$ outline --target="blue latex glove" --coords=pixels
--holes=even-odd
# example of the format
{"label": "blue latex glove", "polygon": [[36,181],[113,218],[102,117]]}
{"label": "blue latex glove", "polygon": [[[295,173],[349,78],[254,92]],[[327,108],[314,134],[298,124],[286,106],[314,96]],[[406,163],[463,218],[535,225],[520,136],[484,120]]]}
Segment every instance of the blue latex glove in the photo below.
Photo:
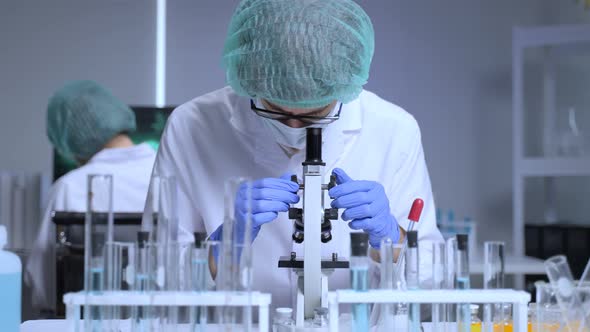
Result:
{"label": "blue latex glove", "polygon": [[394,243],[399,241],[400,233],[397,221],[390,213],[389,202],[382,185],[373,181],[366,181],[352,180],[342,169],[337,168],[332,171],[336,178],[337,186],[333,187],[329,192],[330,197],[334,199],[331,204],[332,208],[346,209],[342,215],[342,219],[348,221],[350,220],[349,227],[355,230],[362,230],[369,234],[369,242],[372,247],[378,249],[380,248],[381,240],[385,238],[390,238]]}
{"label": "blue latex glove", "polygon": [[[278,212],[287,212],[289,208],[290,204],[295,204],[300,201],[297,192],[300,186],[290,180],[291,174],[284,174],[279,178],[266,178],[257,180],[252,183],[252,226],[251,241],[254,241],[258,234],[262,225],[274,221],[278,216]],[[237,190],[235,202],[235,235],[237,241],[242,242],[244,238],[246,224],[247,208],[247,189],[245,183]],[[211,234],[211,239],[219,241],[222,237],[223,224],[216,231]]]}

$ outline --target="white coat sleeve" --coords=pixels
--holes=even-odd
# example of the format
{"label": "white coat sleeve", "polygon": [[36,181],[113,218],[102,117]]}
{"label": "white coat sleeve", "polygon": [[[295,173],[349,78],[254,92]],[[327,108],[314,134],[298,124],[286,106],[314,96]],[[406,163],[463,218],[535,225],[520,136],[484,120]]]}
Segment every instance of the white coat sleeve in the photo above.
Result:
{"label": "white coat sleeve", "polygon": [[[190,158],[197,153],[188,127],[175,110],[169,119],[161,140],[154,167],[153,175],[168,176],[175,176],[178,188],[177,195],[177,207],[179,222],[179,237],[181,241],[192,241],[193,238],[192,233],[205,231],[201,215],[197,203],[194,199],[196,194],[196,184],[198,180],[195,173],[191,167],[197,162]],[[153,186],[151,183],[144,215],[144,230],[147,223],[151,223],[151,219],[148,215],[154,210],[153,193]]]}

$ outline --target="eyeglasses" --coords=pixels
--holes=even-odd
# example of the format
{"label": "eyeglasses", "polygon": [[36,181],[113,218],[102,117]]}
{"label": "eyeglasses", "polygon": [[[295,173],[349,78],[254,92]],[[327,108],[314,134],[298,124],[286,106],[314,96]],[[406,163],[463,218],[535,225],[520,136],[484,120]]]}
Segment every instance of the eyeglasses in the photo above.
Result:
{"label": "eyeglasses", "polygon": [[341,102],[338,110],[336,114],[332,116],[322,116],[300,115],[296,115],[288,114],[281,112],[263,109],[256,106],[255,102],[251,98],[251,109],[259,116],[275,120],[285,120],[294,119],[309,124],[329,124],[339,119],[343,104]]}

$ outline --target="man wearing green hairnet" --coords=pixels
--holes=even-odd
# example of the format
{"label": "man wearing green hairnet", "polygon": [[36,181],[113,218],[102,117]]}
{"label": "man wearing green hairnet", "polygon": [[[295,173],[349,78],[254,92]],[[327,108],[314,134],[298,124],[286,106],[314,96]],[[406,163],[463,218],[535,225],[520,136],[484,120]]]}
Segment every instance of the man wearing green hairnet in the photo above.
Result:
{"label": "man wearing green hairnet", "polygon": [[[241,232],[251,232],[254,260],[254,289],[273,294],[273,305],[294,307],[293,296],[296,292],[296,277],[287,270],[276,268],[279,257],[293,252],[303,257],[303,245],[292,241],[293,224],[285,213],[291,205],[299,205],[298,185],[290,181],[291,174],[302,176],[302,163],[305,159],[306,129],[311,126],[323,128],[323,160],[326,164],[325,184],[334,173],[338,185],[330,190],[331,205],[342,212],[340,219],[332,222],[332,240],[321,245],[322,256],[329,256],[334,252],[344,257],[350,257],[350,233],[360,231],[368,234],[373,258],[378,259],[377,249],[384,238],[399,242],[404,241],[408,212],[415,198],[422,198],[426,204],[418,227],[420,240],[443,240],[436,226],[430,181],[423,153],[419,128],[414,118],[402,109],[362,89],[368,78],[374,47],[374,33],[371,21],[361,7],[352,0],[243,0],[238,6],[230,23],[223,53],[223,61],[229,86],[189,101],[174,111],[168,122],[157,157],[156,168],[162,174],[175,174],[179,184],[179,216],[182,230],[187,234],[196,231],[208,233],[213,240],[222,238],[224,205],[224,180],[239,176],[253,178],[252,228],[238,227]],[[348,271],[335,271],[330,280],[330,288],[349,288]],[[244,225],[243,210],[246,196],[239,190],[236,194],[236,223]],[[429,262],[426,254],[422,261]]]}
{"label": "man wearing green hairnet", "polygon": [[[47,107],[47,135],[54,148],[63,156],[78,163],[79,167],[58,179],[51,188],[48,203],[34,248],[26,268],[26,280],[33,288],[33,305],[38,309],[54,309],[55,305],[54,259],[51,244],[54,239],[51,218],[51,211],[85,212],[87,201],[87,175],[92,174],[113,174],[113,209],[117,212],[139,212],[143,210],[156,153],[148,144],[134,145],[128,134],[136,130],[136,121],[133,111],[106,89],[93,81],[73,81],[65,85],[52,96]],[[77,241],[71,237],[76,235],[70,233],[69,241]]]}

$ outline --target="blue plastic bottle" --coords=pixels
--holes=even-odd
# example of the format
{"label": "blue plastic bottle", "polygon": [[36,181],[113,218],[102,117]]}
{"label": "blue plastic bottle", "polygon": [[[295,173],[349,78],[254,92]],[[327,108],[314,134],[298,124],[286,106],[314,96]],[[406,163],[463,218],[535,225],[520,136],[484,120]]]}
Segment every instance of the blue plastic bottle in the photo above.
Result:
{"label": "blue plastic bottle", "polygon": [[0,226],[0,316],[0,323],[2,332],[17,332],[20,330],[21,316],[21,280],[22,266],[19,257],[13,253],[3,250],[7,242],[7,234],[5,226]]}

